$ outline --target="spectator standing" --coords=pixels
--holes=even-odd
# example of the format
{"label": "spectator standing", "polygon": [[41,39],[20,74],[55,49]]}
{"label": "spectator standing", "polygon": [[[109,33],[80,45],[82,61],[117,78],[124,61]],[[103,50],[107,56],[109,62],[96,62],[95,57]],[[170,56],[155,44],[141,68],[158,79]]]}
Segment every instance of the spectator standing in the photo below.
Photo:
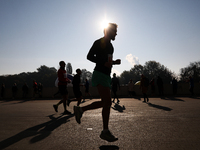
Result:
{"label": "spectator standing", "polygon": [[40,83],[38,85],[38,93],[40,98],[42,98],[43,85]]}
{"label": "spectator standing", "polygon": [[119,79],[117,78],[115,73],[114,72],[113,77],[111,81],[112,90],[114,95],[114,98],[112,102],[114,103],[115,101],[115,97],[117,99],[117,103],[119,103],[120,102],[118,98],[117,93],[118,87],[120,91],[120,88]]}
{"label": "spectator standing", "polygon": [[23,98],[27,98],[26,97],[28,93],[29,88],[27,84],[28,83],[24,83],[24,85],[22,87],[23,94]]}
{"label": "spectator standing", "polygon": [[131,78],[128,84],[128,92],[130,97],[132,97],[136,95],[135,91],[134,90],[134,84]]}
{"label": "spectator standing", "polygon": [[194,88],[194,81],[191,75],[189,78],[189,91],[191,92],[191,96],[195,95],[194,94],[194,90],[193,92]]}
{"label": "spectator standing", "polygon": [[4,99],[5,91],[5,85],[6,84],[2,83],[1,90],[1,99]]}
{"label": "spectator standing", "polygon": [[175,96],[177,93],[178,84],[176,79],[174,78],[173,77],[172,83],[173,95]]}
{"label": "spectator standing", "polygon": [[163,82],[162,78],[159,76],[157,78],[157,83],[159,94],[159,96],[164,96],[164,92],[162,91],[164,91]]}
{"label": "spectator standing", "polygon": [[38,86],[36,81],[34,79],[33,81],[33,99],[35,99],[35,95],[38,94]]}
{"label": "spectator standing", "polygon": [[89,91],[89,82],[86,78],[85,81],[85,86],[84,84],[85,88],[85,98],[87,95],[91,98],[89,99],[92,99],[92,97]]}
{"label": "spectator standing", "polygon": [[18,88],[16,83],[14,83],[12,87],[12,98],[15,99],[16,97],[16,93],[17,95]]}
{"label": "spectator standing", "polygon": [[148,96],[147,95],[148,88],[149,84],[149,79],[147,78],[142,74],[141,77],[140,88],[142,92],[144,98],[144,102],[148,102],[149,100]]}
{"label": "spectator standing", "polygon": [[151,91],[151,96],[155,96],[155,79],[154,78],[150,81]]}

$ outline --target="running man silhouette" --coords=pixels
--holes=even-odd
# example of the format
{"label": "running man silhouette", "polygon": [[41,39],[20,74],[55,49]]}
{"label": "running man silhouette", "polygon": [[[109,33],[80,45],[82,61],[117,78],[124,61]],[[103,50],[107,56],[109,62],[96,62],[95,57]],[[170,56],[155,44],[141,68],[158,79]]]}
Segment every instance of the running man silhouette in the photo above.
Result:
{"label": "running man silhouette", "polygon": [[77,73],[74,77],[72,82],[73,86],[73,88],[74,96],[77,98],[69,100],[68,98],[68,102],[67,104],[69,107],[69,104],[73,101],[77,101],[77,106],[79,106],[81,102],[82,98],[82,93],[80,89],[81,83],[80,85],[81,81],[80,77],[82,73],[83,72],[79,69],[80,68],[76,69],[76,73]]}
{"label": "running man silhouette", "polygon": [[67,83],[71,82],[70,81],[67,77],[67,74],[65,69],[65,65],[66,65],[64,61],[61,61],[59,62],[60,68],[57,73],[58,79],[59,83],[58,81],[58,86],[60,93],[62,96],[62,100],[61,100],[55,105],[53,105],[55,111],[58,112],[58,106],[63,103],[64,109],[64,114],[71,114],[68,110],[67,112],[66,106],[66,102],[68,98]]}
{"label": "running man silhouette", "polygon": [[85,88],[85,96],[84,101],[87,95],[91,97],[89,98],[92,99],[92,97],[89,91],[89,82],[86,78],[85,81],[85,86],[84,84]]}
{"label": "running man silhouette", "polygon": [[94,63],[96,63],[93,74],[92,79],[92,85],[97,87],[99,94],[101,98],[101,101],[97,101],[83,107],[74,106],[74,112],[77,123],[81,124],[81,119],[82,115],[85,111],[95,109],[102,108],[103,128],[103,130],[100,135],[100,138],[109,142],[113,142],[117,140],[118,140],[109,130],[108,126],[109,122],[110,110],[112,102],[111,99],[111,78],[110,76],[112,65],[118,64],[122,64],[120,59],[113,61],[112,57],[114,50],[113,46],[112,45],[111,40],[115,40],[115,36],[117,35],[117,25],[113,23],[109,23],[108,27],[104,29],[104,37],[101,38],[95,41],[90,50],[87,56],[87,59]]}

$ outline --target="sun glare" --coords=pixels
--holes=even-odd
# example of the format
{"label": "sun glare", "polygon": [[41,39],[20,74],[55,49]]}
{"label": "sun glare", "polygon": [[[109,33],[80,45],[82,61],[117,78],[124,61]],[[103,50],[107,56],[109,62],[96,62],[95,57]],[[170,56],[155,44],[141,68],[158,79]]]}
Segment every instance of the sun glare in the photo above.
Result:
{"label": "sun glare", "polygon": [[102,21],[101,26],[103,29],[107,28],[109,23],[107,20],[103,20],[105,21]]}

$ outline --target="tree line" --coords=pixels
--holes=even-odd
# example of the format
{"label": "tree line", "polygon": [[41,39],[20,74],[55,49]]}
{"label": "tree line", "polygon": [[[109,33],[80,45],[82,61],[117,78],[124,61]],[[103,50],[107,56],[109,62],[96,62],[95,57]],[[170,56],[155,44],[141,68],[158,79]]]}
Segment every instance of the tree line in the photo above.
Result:
{"label": "tree line", "polygon": [[[55,87],[55,81],[57,77],[57,72],[56,68],[52,67],[48,67],[44,65],[43,65],[36,69],[38,70],[34,72],[29,72],[25,73],[25,72],[18,74],[12,75],[8,75],[0,76],[0,83],[2,84],[4,83],[7,88],[11,88],[15,82],[17,84],[18,88],[22,87],[25,83],[29,86],[27,87],[32,87],[33,85],[33,80],[34,80],[38,83],[40,83],[44,86],[42,87]],[[83,82],[85,82],[86,77],[90,82],[92,75],[93,74],[85,69],[82,69],[82,73],[81,80]],[[66,65],[66,69],[67,73],[72,74],[72,67],[71,63],[69,63]]]}
{"label": "tree line", "polygon": [[145,63],[144,66],[140,65],[141,64],[136,65],[128,71],[125,71],[119,76],[121,84],[127,84],[131,78],[134,82],[139,81],[141,77],[141,74],[143,74],[150,80],[154,78],[155,80],[159,75],[162,79],[164,84],[165,83],[171,83],[172,79],[174,78],[178,80],[180,82],[187,82],[190,76],[194,79],[194,82],[199,83],[200,81],[200,61],[198,62],[194,62],[189,64],[187,67],[183,68],[180,69],[180,73],[181,74],[177,75],[170,70],[166,67],[158,62],[154,61],[149,61]]}
{"label": "tree line", "polygon": [[[157,76],[160,76],[163,80],[164,83],[169,83],[171,82],[173,78],[177,78],[179,82],[184,82],[190,77],[188,76],[192,76],[194,80],[194,82],[200,82],[200,61],[191,63],[186,67],[180,69],[180,74],[177,76],[166,67],[158,62],[154,61],[149,61],[144,64],[145,65],[139,65],[141,64],[136,65],[128,71],[123,71],[120,76],[118,76],[121,85],[122,84],[128,84],[129,80],[131,79],[135,82],[140,80],[141,76],[141,74],[144,74],[150,80],[153,78],[157,78]],[[23,86],[25,82],[29,87],[33,87],[33,80],[34,80],[38,83],[42,83],[44,88],[45,87],[55,87],[55,81],[57,77],[57,70],[53,67],[48,67],[44,65],[42,65],[34,72],[29,72],[25,73],[25,72],[19,74],[13,75],[8,75],[0,76],[0,83],[4,83],[5,84],[7,88],[11,88],[14,83],[16,83],[19,88]],[[87,79],[91,82],[92,74],[91,72],[86,70],[87,69],[82,69],[82,71],[81,82],[84,83],[86,78]],[[71,63],[67,63],[66,69],[67,73],[72,74],[72,67]]]}

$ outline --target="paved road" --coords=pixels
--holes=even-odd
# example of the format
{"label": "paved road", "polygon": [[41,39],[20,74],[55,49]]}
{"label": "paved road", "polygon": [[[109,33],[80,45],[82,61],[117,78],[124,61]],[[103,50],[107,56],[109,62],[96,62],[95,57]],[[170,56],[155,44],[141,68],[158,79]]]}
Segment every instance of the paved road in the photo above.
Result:
{"label": "paved road", "polygon": [[[110,121],[110,128],[113,134],[119,138],[117,142],[110,143],[100,139],[99,135],[102,129],[102,124],[101,109],[84,112],[81,125],[77,124],[73,115],[63,115],[63,106],[59,105],[59,112],[55,114],[52,105],[58,102],[58,100],[46,100],[14,101],[0,101],[0,149],[17,150],[100,150],[163,150],[176,149],[195,150],[200,149],[200,98],[176,97],[178,98],[167,98],[163,99],[157,98],[150,98],[150,103],[144,103],[140,100],[127,98],[121,99],[120,103],[112,105]],[[81,104],[83,106],[100,99],[93,99]],[[73,112],[73,105],[77,104],[73,102],[69,106],[69,111]]]}

